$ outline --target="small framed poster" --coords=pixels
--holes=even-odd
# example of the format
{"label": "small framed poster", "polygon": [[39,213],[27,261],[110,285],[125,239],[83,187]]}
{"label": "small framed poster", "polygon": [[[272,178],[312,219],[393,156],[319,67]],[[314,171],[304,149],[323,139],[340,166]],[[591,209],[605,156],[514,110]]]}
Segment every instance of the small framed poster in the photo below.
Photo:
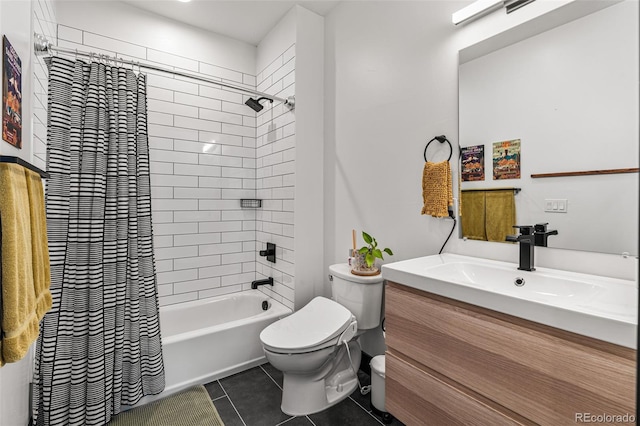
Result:
{"label": "small framed poster", "polygon": [[515,140],[512,140],[493,143],[493,180],[514,179],[521,179],[521,143],[520,138]]}
{"label": "small framed poster", "polygon": [[3,56],[2,97],[2,139],[20,149],[22,148],[22,123],[21,62],[19,57],[7,38],[3,35]]}
{"label": "small framed poster", "polygon": [[484,145],[472,146],[461,148],[462,181],[478,181],[485,180],[484,151]]}

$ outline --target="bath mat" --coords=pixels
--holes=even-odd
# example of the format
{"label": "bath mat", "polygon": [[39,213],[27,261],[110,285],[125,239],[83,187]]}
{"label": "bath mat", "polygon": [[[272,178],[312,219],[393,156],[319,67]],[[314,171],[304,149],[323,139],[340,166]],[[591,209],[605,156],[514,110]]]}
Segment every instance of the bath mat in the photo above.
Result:
{"label": "bath mat", "polygon": [[204,386],[199,385],[157,401],[120,413],[112,419],[108,426],[224,426],[224,425]]}

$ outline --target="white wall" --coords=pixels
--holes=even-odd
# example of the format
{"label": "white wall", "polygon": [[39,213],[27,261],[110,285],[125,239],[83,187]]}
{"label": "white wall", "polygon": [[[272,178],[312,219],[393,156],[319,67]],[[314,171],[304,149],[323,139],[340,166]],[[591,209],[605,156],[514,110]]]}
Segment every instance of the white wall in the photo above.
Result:
{"label": "white wall", "polygon": [[[155,254],[160,305],[180,303],[249,289],[255,275],[256,232],[255,228],[256,210],[241,209],[239,199],[256,197],[256,113],[244,104],[248,96],[238,92],[170,74],[144,70],[148,77],[148,111]],[[59,2],[59,46],[126,57],[145,62],[156,62],[165,67],[175,67],[204,76],[255,89],[255,47],[221,36],[203,31],[154,15],[120,2],[82,2]],[[169,42],[153,35],[172,35]]]}
{"label": "white wall", "polygon": [[[351,229],[357,229],[359,238],[358,247],[364,244],[360,236],[363,230],[373,235],[383,247],[390,247],[396,254],[385,261],[394,261],[436,253],[451,229],[451,222],[420,215],[422,204],[421,179],[424,147],[433,136],[444,134],[455,141],[457,137],[457,49],[453,39],[456,30],[450,22],[451,14],[468,2],[345,2],[340,4],[326,17],[325,58],[325,164],[324,173],[326,250],[325,263],[345,262],[351,244]],[[446,157],[448,150],[435,149],[432,155]]]}
{"label": "white wall", "polygon": [[[296,271],[295,270],[294,217],[295,211],[296,113],[278,102],[271,104],[267,101],[261,101],[265,108],[257,114],[257,197],[263,200],[263,207],[257,211],[256,230],[257,250],[265,250],[267,242],[276,244],[276,263],[268,262],[265,257],[260,257],[256,252],[257,278],[262,279],[269,277],[274,278],[274,287],[263,286],[259,289],[280,301],[290,308],[294,308]],[[292,8],[258,45],[257,52],[258,63],[257,90],[273,95],[284,98],[295,93],[296,76],[296,11]]]}
{"label": "white wall", "polygon": [[[179,56],[196,59],[203,62],[255,75],[255,46],[234,39],[209,32],[174,21],[121,2],[106,0],[87,1],[57,0],[59,12],[61,23],[86,29],[94,33],[126,41],[160,51]],[[149,57],[152,61],[163,63],[164,59]],[[127,55],[127,51],[117,53]]]}
{"label": "white wall", "polygon": [[296,106],[294,112],[279,104],[269,105],[258,115],[258,149],[257,153],[258,197],[265,200],[265,207],[258,212],[257,237],[259,248],[266,249],[266,242],[274,242],[278,247],[276,264],[270,263],[263,258],[257,258],[259,278],[272,276],[276,282],[273,289],[262,288],[294,309],[304,306],[313,296],[326,293],[324,284],[326,280],[322,261],[324,236],[322,227],[323,201],[322,179],[323,149],[323,40],[324,22],[322,17],[297,5],[290,10],[258,45],[258,89],[283,98],[295,94]]}
{"label": "white wall", "polygon": [[[55,29],[56,15],[52,2],[48,0],[34,0],[32,1],[0,1],[0,34],[5,34],[21,58],[23,75],[22,84],[23,103],[22,107],[23,129],[23,147],[20,151],[4,141],[0,141],[0,155],[17,156],[41,168],[46,170],[46,120],[47,72],[41,57],[32,57],[32,33],[36,31],[50,38],[55,37]],[[32,375],[34,344],[25,358],[18,362],[6,365],[0,369],[0,426],[27,426],[30,415],[29,410],[29,385]],[[0,69],[4,66],[0,60]]]}
{"label": "white wall", "polygon": [[324,149],[324,18],[300,6],[296,8],[297,23],[296,40],[296,145],[295,244],[296,293],[295,306],[297,310],[318,295],[327,295],[328,272],[323,263],[325,234],[323,223],[324,186],[322,177],[324,161],[323,155]]}
{"label": "white wall", "polygon": [[[33,119],[33,155],[32,160],[33,164],[46,171],[47,116],[48,88],[48,70],[44,60],[47,56],[34,56],[33,69],[33,109],[32,113]],[[33,32],[44,35],[48,40],[55,41],[57,32],[56,19],[53,1],[47,0],[37,0],[31,2],[33,6],[33,14],[32,18],[33,26]]]}
{"label": "white wall", "polygon": [[[637,253],[638,198],[624,194],[638,194],[638,174],[628,174],[532,179],[530,174],[638,167],[638,2],[624,2],[592,14],[460,65],[460,139],[463,146],[485,145],[485,181],[462,182],[462,188],[479,188],[515,186],[524,188],[515,198],[518,224],[549,223],[550,229],[558,229],[560,233],[549,240],[550,247],[568,248],[609,253]],[[522,152],[521,179],[492,181],[492,142],[521,138]],[[569,199],[567,213],[544,213],[544,199]]]}

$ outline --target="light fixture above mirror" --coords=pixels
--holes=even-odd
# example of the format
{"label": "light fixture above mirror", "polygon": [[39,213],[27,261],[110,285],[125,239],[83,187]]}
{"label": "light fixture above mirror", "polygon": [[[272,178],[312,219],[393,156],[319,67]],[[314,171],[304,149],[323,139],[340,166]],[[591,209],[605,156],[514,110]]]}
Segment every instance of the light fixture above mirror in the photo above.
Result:
{"label": "light fixture above mirror", "polygon": [[452,14],[452,21],[454,25],[456,25],[476,19],[477,19],[502,7],[505,8],[506,13],[510,13],[536,0],[478,0],[469,5]]}

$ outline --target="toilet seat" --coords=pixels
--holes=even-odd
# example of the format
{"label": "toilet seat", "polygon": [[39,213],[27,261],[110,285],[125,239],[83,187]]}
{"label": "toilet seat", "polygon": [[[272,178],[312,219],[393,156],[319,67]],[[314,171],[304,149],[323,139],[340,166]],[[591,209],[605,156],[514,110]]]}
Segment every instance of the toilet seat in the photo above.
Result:
{"label": "toilet seat", "polygon": [[329,299],[322,297],[316,297],[301,309],[290,315],[269,325],[261,332],[260,337],[265,349],[277,353],[304,353],[319,350],[337,344],[341,335],[355,319],[349,310],[341,305]]}

